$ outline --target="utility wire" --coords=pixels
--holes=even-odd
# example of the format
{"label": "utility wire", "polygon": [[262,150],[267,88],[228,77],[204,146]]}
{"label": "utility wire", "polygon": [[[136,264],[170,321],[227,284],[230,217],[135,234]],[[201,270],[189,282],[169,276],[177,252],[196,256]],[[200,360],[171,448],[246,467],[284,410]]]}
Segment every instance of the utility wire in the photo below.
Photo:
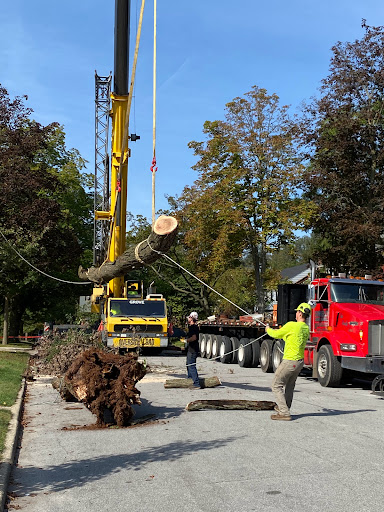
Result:
{"label": "utility wire", "polygon": [[92,282],[74,282],[61,279],[50,275],[42,271],[33,265],[22,256],[11,244],[5,236],[1,230],[0,232],[1,236],[3,237],[6,242],[19,257],[31,267],[38,272],[54,280],[65,283],[69,284],[84,285],[92,284]]}

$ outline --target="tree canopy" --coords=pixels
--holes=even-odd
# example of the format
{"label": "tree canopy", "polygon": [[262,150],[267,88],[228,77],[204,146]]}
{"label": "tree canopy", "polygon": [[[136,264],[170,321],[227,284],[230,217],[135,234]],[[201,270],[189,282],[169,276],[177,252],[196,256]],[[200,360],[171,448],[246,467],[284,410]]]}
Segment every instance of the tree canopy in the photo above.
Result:
{"label": "tree canopy", "polygon": [[31,110],[25,107],[23,98],[18,97],[12,100],[5,88],[0,86],[0,178],[4,197],[0,204],[0,229],[2,233],[0,247],[0,261],[2,277],[0,284],[2,295],[8,297],[11,303],[10,334],[18,334],[26,311],[40,313],[40,319],[50,309],[52,315],[63,317],[71,308],[76,293],[73,287],[53,281],[34,270],[16,254],[15,249],[28,261],[43,272],[68,280],[76,280],[77,262],[87,258],[86,248],[90,249],[92,241],[92,198],[84,189],[87,177],[80,172],[84,167],[84,162],[76,150],[68,151],[65,147],[65,137],[62,129],[56,122],[44,127],[31,119]]}
{"label": "tree canopy", "polygon": [[295,238],[294,232],[306,224],[311,212],[310,202],[301,200],[298,188],[299,179],[304,167],[296,145],[297,127],[289,115],[289,107],[280,105],[278,96],[254,85],[251,91],[227,104],[224,121],[208,121],[203,125],[207,141],[189,143],[199,161],[193,166],[199,175],[193,186],[185,188],[179,200],[179,214],[187,225],[193,224],[193,228],[187,231],[183,241],[199,265],[198,274],[213,282],[226,271],[240,265],[244,256],[249,253],[255,286],[253,300],[260,311],[264,308],[264,280],[268,253]]}
{"label": "tree canopy", "polygon": [[383,263],[384,211],[384,49],[384,27],[368,27],[363,19],[364,36],[359,40],[349,43],[338,42],[333,48],[329,75],[322,81],[320,98],[313,101],[306,109],[306,118],[303,127],[303,139],[310,161],[303,186],[308,197],[316,204],[317,213],[313,221],[313,231],[322,237],[322,245],[317,252],[318,259],[330,269],[358,273],[366,271],[376,272]]}

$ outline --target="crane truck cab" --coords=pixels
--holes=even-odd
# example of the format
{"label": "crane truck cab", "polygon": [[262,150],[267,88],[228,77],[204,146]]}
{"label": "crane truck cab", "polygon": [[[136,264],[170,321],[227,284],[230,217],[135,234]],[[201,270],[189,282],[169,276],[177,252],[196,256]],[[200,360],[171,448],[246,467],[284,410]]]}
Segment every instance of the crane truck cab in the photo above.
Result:
{"label": "crane truck cab", "polygon": [[168,346],[168,330],[167,307],[166,302],[162,295],[152,293],[143,298],[142,288],[142,283],[138,281],[127,281],[125,287],[125,296],[120,298],[108,297],[103,301],[103,329],[102,333],[104,344],[109,347],[113,347],[123,351],[145,347],[164,348]]}

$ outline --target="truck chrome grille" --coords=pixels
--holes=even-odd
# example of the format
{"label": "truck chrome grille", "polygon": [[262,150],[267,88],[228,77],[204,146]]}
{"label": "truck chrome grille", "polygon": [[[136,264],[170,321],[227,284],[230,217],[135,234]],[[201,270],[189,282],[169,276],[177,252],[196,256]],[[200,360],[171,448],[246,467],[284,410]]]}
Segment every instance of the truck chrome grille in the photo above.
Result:
{"label": "truck chrome grille", "polygon": [[384,320],[375,320],[369,322],[368,333],[368,355],[377,356],[377,355],[384,356]]}
{"label": "truck chrome grille", "polygon": [[122,324],[117,324],[119,325],[114,325],[114,332],[124,332],[122,331],[129,333],[134,331],[137,333],[148,333],[146,332],[155,333],[159,333],[163,332],[163,327],[160,325],[152,325],[154,324],[147,325],[139,324],[135,325],[127,324],[126,325]]}

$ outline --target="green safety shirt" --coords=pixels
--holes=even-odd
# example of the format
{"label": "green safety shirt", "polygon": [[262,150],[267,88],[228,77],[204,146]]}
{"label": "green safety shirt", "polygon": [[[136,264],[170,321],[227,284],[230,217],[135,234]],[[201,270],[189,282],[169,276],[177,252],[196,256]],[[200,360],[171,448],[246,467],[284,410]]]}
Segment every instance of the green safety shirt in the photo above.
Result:
{"label": "green safety shirt", "polygon": [[304,350],[306,343],[309,338],[309,326],[304,322],[289,321],[284,326],[279,329],[273,329],[269,327],[266,330],[268,335],[273,338],[279,339],[283,339],[285,343],[283,359],[296,361],[304,358]]}

